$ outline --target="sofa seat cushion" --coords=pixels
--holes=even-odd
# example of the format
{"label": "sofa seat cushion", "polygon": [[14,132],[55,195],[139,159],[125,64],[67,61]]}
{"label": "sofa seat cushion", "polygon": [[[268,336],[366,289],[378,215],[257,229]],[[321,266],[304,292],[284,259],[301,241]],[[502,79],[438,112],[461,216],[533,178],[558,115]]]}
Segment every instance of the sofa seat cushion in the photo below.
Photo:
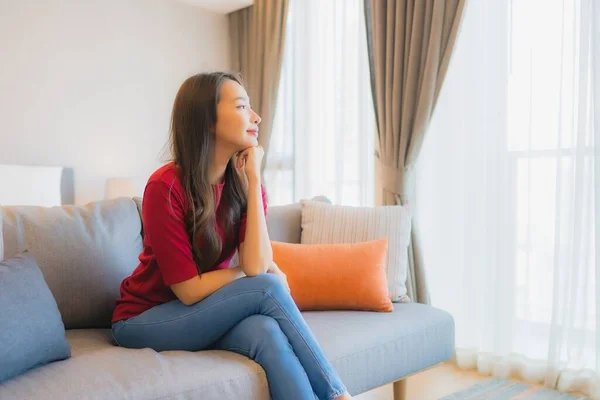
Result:
{"label": "sofa seat cushion", "polygon": [[[0,398],[4,400],[29,398],[92,399],[240,399],[269,400],[269,393],[265,373],[259,365],[242,356],[226,351],[180,352],[167,352],[157,353],[149,349],[131,350],[114,346],[109,330],[69,330],[66,335],[72,349],[72,357],[31,371],[0,385]],[[436,308],[414,303],[396,303],[392,313],[345,311],[312,311],[303,313],[306,320],[351,394],[360,394],[451,358],[454,351],[454,322],[449,314]]]}
{"label": "sofa seat cushion", "polygon": [[394,303],[394,311],[390,313],[362,312],[350,311],[303,312],[304,316],[326,354],[351,394],[363,393],[450,359],[454,353],[454,321],[451,315],[444,311],[418,303]]}
{"label": "sofa seat cushion", "polygon": [[90,330],[67,330],[67,337],[72,349],[72,358],[56,362],[30,371],[0,385],[0,400],[19,399],[117,399],[226,399],[269,400],[269,394],[265,373],[259,365],[242,356],[227,351],[206,351],[199,353],[173,351],[157,353],[150,349],[134,350],[117,347],[113,344],[110,331],[106,329]]}

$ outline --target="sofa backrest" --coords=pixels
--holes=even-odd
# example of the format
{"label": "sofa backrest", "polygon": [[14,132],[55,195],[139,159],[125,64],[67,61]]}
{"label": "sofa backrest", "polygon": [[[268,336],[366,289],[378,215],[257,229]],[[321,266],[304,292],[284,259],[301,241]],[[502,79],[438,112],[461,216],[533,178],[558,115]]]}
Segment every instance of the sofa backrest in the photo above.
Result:
{"label": "sofa backrest", "polygon": [[[0,215],[4,248],[4,258],[9,258],[27,249],[34,255],[50,289],[56,300],[66,328],[108,328],[119,292],[120,282],[138,266],[138,257],[142,249],[142,226],[139,210],[141,199],[120,198],[113,200],[106,200],[79,206],[71,205],[56,207],[12,206],[0,207]],[[271,240],[299,243],[301,231],[301,205],[297,203],[283,206],[269,206],[267,216],[268,229]]]}
{"label": "sofa backrest", "polygon": [[137,266],[137,258],[142,249],[141,224],[136,204],[132,199],[119,199],[96,202],[81,206],[40,207],[32,206],[12,206],[0,207],[3,222],[4,258],[9,258],[22,251],[29,250],[35,257],[49,287],[55,298],[66,328],[94,328],[109,327],[112,314],[119,291],[120,282]]}
{"label": "sofa backrest", "polygon": [[[278,206],[269,206],[267,212],[267,225],[269,237],[272,241],[277,241],[291,243],[300,243],[301,239],[301,229],[302,209],[301,202],[291,204]],[[326,196],[314,196],[312,200],[331,204],[331,202]]]}

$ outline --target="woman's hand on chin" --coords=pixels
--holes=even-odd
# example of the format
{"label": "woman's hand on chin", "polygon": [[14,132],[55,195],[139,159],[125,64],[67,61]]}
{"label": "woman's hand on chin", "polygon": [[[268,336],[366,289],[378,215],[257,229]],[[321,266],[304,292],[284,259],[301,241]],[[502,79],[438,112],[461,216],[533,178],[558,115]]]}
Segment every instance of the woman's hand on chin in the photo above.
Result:
{"label": "woman's hand on chin", "polygon": [[264,155],[264,151],[262,146],[252,146],[238,153],[238,162],[236,162],[236,167],[239,165],[244,165],[240,168],[245,172],[249,185],[250,184],[260,183],[260,175],[261,166]]}
{"label": "woman's hand on chin", "polygon": [[248,188],[249,184],[247,175],[245,171],[245,165],[246,161],[241,155],[242,152],[239,152],[234,155],[234,166],[236,174],[240,183],[242,187],[243,192],[247,197],[248,192]]}

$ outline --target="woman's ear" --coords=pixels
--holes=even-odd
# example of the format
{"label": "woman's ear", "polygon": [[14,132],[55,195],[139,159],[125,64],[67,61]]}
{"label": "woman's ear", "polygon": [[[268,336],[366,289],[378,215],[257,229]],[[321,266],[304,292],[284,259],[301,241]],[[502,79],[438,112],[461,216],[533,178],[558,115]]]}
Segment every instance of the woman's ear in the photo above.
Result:
{"label": "woman's ear", "polygon": [[216,132],[216,125],[215,123],[211,123],[208,128],[209,132],[213,134],[217,133]]}

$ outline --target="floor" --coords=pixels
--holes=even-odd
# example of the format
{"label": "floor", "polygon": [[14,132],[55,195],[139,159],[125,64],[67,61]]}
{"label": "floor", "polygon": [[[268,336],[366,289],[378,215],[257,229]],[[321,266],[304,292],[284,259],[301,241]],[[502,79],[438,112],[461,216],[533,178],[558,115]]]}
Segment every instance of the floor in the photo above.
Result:
{"label": "floor", "polygon": [[[439,365],[408,378],[407,387],[407,400],[439,400],[440,398],[473,385],[480,381],[489,378],[480,375],[474,370],[460,370],[454,364],[448,363],[444,363]],[[357,400],[393,400],[393,396],[392,385],[388,385],[354,397]],[[571,393],[574,395],[584,395],[581,393]],[[538,385],[522,382],[534,386]]]}
{"label": "floor", "polygon": [[[408,378],[407,389],[407,396],[408,400],[437,400],[444,396],[470,386],[484,379],[474,371],[463,371],[458,369],[452,364],[448,363],[444,363]],[[393,400],[392,385],[388,385],[354,397],[357,400]]]}

